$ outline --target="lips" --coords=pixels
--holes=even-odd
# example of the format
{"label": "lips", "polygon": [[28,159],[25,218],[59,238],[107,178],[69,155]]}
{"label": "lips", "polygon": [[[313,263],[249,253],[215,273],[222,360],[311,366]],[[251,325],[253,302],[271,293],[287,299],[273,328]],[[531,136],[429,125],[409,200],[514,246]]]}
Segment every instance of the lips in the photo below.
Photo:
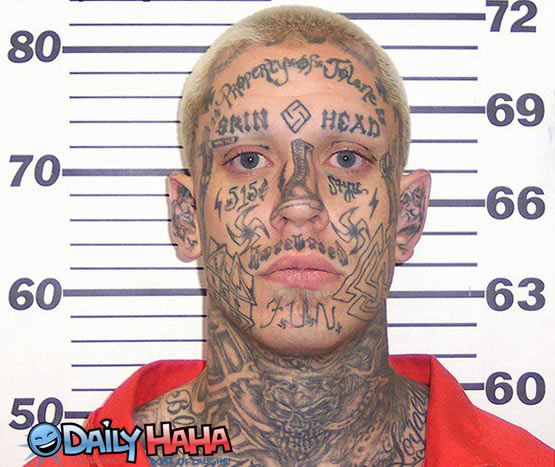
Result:
{"label": "lips", "polygon": [[318,290],[330,283],[335,281],[342,276],[341,272],[337,270],[334,266],[322,257],[310,255],[306,256],[291,255],[280,258],[272,263],[260,276],[270,281],[279,283],[288,287],[301,288],[311,290]]}

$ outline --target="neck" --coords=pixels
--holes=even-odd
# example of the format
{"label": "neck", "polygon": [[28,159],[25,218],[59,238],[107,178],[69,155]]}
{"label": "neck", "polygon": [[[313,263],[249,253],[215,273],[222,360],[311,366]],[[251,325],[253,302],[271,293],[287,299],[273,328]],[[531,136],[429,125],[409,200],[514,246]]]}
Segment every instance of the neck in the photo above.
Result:
{"label": "neck", "polygon": [[[277,464],[320,459],[332,453],[341,462],[341,456],[349,456],[349,449],[354,449],[362,444],[373,452],[385,452],[391,459],[393,454],[404,460],[423,448],[423,434],[427,405],[427,391],[419,385],[395,373],[390,366],[387,351],[385,312],[384,306],[361,336],[328,354],[315,357],[295,357],[278,355],[251,339],[225,319],[217,308],[208,313],[206,369],[198,380],[196,395],[197,406],[205,423],[227,426],[234,449],[247,451],[258,448],[277,460]],[[375,460],[386,459],[378,456]]]}

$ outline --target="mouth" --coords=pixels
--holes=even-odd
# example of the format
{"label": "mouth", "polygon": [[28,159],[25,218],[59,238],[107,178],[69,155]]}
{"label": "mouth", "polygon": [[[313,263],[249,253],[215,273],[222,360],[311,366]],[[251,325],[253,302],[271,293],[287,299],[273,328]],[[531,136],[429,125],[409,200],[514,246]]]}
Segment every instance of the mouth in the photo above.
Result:
{"label": "mouth", "polygon": [[44,444],[40,446],[36,445],[36,449],[42,453],[47,454],[53,451],[53,450],[56,446],[57,442],[57,439],[54,439],[54,440],[46,444]]}
{"label": "mouth", "polygon": [[311,290],[319,290],[325,286],[339,279],[343,274],[324,258],[316,256],[294,256],[292,255],[283,257],[273,262],[269,266],[264,272],[260,273],[261,277],[272,282],[279,283],[285,287],[300,288]]}

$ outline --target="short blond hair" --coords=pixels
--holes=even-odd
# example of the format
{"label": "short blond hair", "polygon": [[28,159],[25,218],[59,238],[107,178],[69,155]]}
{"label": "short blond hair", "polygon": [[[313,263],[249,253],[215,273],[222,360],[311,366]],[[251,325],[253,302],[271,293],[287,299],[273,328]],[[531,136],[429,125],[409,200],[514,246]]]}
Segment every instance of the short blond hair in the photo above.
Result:
{"label": "short blond hair", "polygon": [[291,33],[298,33],[310,42],[322,42],[327,41],[344,46],[347,44],[363,51],[356,56],[371,68],[377,64],[389,101],[399,122],[399,165],[402,170],[407,163],[410,141],[410,112],[402,79],[392,61],[382,48],[365,32],[344,16],[315,7],[301,6],[278,6],[262,10],[245,18],[228,28],[199,59],[184,85],[178,113],[179,127],[178,131],[184,160],[193,171],[195,167],[194,152],[194,137],[206,98],[211,91],[214,80],[221,69],[224,58],[232,59],[249,46],[276,44]]}

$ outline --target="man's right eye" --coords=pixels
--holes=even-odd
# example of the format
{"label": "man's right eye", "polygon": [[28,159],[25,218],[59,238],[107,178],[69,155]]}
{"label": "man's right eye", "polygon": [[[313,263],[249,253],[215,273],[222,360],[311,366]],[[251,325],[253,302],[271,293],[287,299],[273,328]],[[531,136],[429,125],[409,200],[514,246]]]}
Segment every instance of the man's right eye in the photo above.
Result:
{"label": "man's right eye", "polygon": [[268,161],[265,157],[260,154],[256,152],[245,152],[238,155],[228,162],[234,170],[252,170],[260,168],[269,166],[270,165]]}

